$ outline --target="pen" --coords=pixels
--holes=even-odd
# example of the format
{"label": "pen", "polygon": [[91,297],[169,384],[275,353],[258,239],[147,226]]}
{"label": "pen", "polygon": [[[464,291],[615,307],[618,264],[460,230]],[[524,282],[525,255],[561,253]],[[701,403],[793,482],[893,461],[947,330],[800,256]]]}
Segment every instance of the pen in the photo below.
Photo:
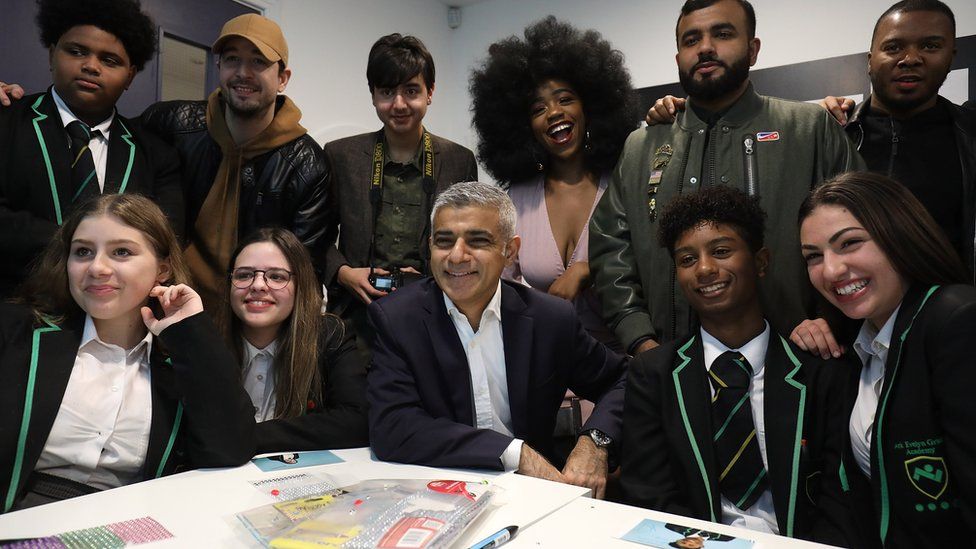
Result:
{"label": "pen", "polygon": [[511,540],[515,535],[519,527],[512,525],[504,528],[482,540],[472,545],[470,549],[489,549],[501,546]]}

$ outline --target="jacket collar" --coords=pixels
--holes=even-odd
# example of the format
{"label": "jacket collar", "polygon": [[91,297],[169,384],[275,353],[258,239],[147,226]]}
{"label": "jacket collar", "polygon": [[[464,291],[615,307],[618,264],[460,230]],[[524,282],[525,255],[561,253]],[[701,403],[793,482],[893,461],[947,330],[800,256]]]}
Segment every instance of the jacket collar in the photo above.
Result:
{"label": "jacket collar", "polygon": [[[435,355],[441,374],[445,376],[453,409],[458,411],[457,421],[474,426],[474,407],[471,391],[471,378],[467,358],[452,320],[448,314],[443,293],[433,278],[429,278],[415,284],[422,284],[424,316],[424,321],[433,349],[438,349]],[[525,313],[527,306],[522,298],[509,282],[501,281],[501,314],[504,352],[513,430],[516,437],[526,437],[529,428],[528,387],[533,334],[533,319]]]}
{"label": "jacket collar", "polygon": [[[746,124],[758,115],[764,105],[764,98],[754,91],[754,85],[750,82],[740,98],[732,105],[722,118],[723,123],[732,127],[736,127]],[[695,130],[707,128],[708,124],[697,116],[693,108],[689,106],[679,118],[679,126],[685,130]],[[693,99],[688,100],[693,103]]]}

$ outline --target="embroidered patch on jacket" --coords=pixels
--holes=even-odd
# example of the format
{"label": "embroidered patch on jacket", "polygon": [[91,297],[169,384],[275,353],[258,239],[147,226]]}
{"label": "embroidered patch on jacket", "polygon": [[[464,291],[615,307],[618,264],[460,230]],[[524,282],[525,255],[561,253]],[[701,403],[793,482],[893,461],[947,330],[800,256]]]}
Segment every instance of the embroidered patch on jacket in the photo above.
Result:
{"label": "embroidered patch on jacket", "polygon": [[768,131],[764,132],[756,132],[756,139],[758,142],[777,141],[780,139],[780,135],[778,131]]}

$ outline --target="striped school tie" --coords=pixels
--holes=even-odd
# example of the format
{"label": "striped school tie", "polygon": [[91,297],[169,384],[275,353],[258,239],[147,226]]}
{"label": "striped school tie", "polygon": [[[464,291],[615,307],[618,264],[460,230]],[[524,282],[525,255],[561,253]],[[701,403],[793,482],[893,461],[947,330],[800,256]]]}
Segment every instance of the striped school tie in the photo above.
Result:
{"label": "striped school tie", "polygon": [[98,132],[92,133],[91,129],[81,121],[76,120],[69,123],[66,128],[70,139],[70,149],[72,154],[71,173],[72,186],[73,190],[72,202],[79,202],[101,195],[92,154],[89,145],[90,141],[97,136]]}
{"label": "striped school tie", "polygon": [[768,485],[767,475],[760,452],[752,413],[748,389],[753,370],[747,360],[738,352],[728,351],[719,356],[713,363],[709,371],[709,378],[715,392],[712,402],[713,442],[719,471],[719,485],[722,495],[740,509],[745,510],[752,506]]}

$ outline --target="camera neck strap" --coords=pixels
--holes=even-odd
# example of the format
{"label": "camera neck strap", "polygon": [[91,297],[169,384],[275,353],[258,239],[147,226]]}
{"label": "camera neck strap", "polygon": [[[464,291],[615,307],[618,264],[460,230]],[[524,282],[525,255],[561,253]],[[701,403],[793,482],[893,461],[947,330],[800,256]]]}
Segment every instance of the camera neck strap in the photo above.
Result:
{"label": "camera neck strap", "polygon": [[[377,226],[382,207],[383,188],[386,147],[384,130],[380,129],[376,134],[372,157],[373,165],[369,195],[369,200],[372,207],[372,223],[368,261],[371,277],[374,273],[374,262]],[[421,170],[422,182],[422,187],[425,194],[425,220],[429,218],[432,205],[432,198],[435,188],[435,184],[433,176],[434,166],[434,157],[431,134],[424,128],[421,141],[423,149]],[[424,265],[428,260],[429,252],[421,244],[421,255]],[[421,242],[424,240],[423,235],[427,235],[426,220]]]}

